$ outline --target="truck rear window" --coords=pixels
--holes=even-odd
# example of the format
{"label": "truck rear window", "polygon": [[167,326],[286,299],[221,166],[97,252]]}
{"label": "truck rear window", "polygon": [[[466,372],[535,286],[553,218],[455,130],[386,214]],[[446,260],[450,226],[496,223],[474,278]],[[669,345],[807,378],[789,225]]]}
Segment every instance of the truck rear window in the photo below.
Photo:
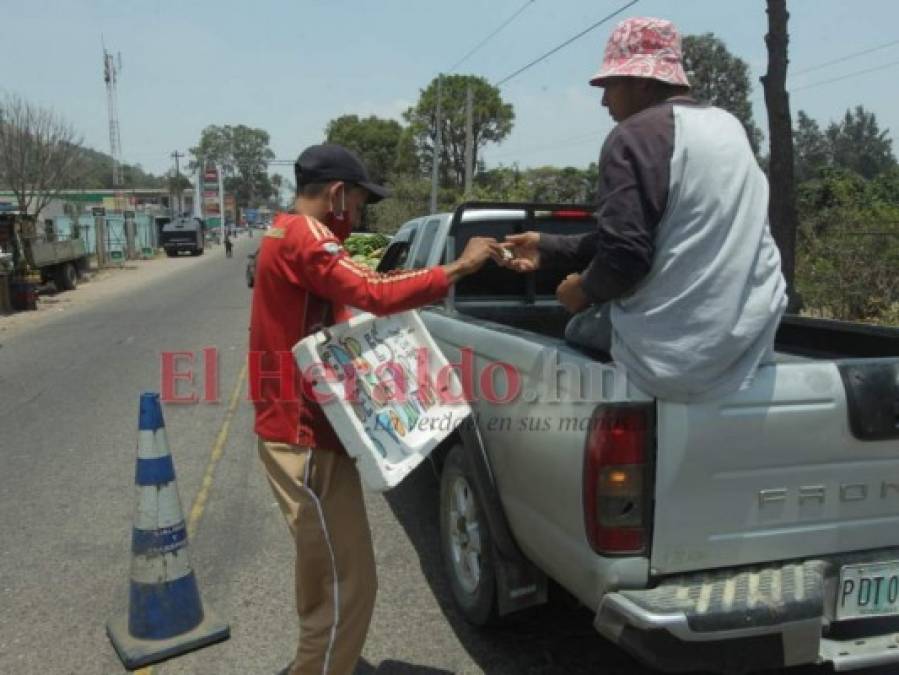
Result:
{"label": "truck rear window", "polygon": [[[489,260],[479,271],[460,280],[456,285],[456,297],[499,298],[513,298],[524,297],[526,290],[526,276],[498,266]],[[493,221],[480,220],[472,222],[463,222],[458,224],[453,232],[455,253],[456,257],[462,252],[470,238],[477,236],[492,236],[501,242],[507,235],[522,231],[521,222],[506,220]]]}
{"label": "truck rear window", "polygon": [[[456,298],[501,299],[523,298],[533,295],[537,297],[554,297],[557,286],[568,274],[582,270],[560,265],[546,265],[534,274],[521,274],[502,268],[490,261],[478,272],[459,281],[456,286]],[[458,223],[453,231],[456,257],[462,251],[470,238],[474,236],[491,236],[501,241],[508,235],[524,231],[525,220],[505,220],[481,220]],[[565,219],[536,218],[532,227],[541,233],[578,235],[595,230],[596,224],[593,219]]]}

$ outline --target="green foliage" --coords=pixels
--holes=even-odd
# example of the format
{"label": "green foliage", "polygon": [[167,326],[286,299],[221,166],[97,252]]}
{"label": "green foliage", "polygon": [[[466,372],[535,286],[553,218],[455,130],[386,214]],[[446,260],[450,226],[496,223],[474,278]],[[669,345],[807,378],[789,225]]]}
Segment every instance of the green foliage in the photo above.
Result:
{"label": "green foliage", "polygon": [[797,244],[796,284],[807,312],[832,318],[896,324],[899,307],[899,225],[899,192],[895,191],[899,172],[894,170],[868,182],[856,173],[843,169],[825,169],[817,180],[805,182],[798,190],[797,203],[801,222]]}
{"label": "green foliage", "polygon": [[384,183],[392,173],[397,162],[398,148],[404,128],[397,121],[373,116],[361,119],[356,115],[344,115],[328,122],[325,132],[327,142],[340,144],[356,152],[363,160],[373,180],[377,183]]}
{"label": "green foliage", "polygon": [[832,168],[851,171],[867,179],[871,179],[898,166],[892,151],[892,141],[888,136],[888,130],[881,131],[874,113],[866,111],[863,106],[858,106],[853,110],[847,110],[841,121],[830,123],[826,130],[822,131],[820,126],[803,111],[799,110],[796,128],[793,135],[796,177],[798,181],[814,179],[825,169]]}
{"label": "green foliage", "polygon": [[[398,176],[391,184],[393,194],[391,198],[386,199],[367,210],[367,224],[370,231],[392,234],[406,221],[429,213],[430,207],[430,181],[412,176]],[[446,200],[439,200],[441,207],[447,206]]]}
{"label": "green foliage", "polygon": [[[474,166],[477,166],[479,150],[491,142],[501,142],[513,130],[514,114],[512,105],[503,101],[498,88],[489,84],[485,78],[468,75],[450,75],[442,77],[441,92],[441,124],[442,142],[441,165],[441,184],[448,187],[460,187],[464,186],[466,127],[466,102],[468,86],[472,88]],[[426,166],[430,166],[436,134],[436,121],[438,78],[435,78],[421,93],[417,104],[406,111],[404,117],[410,126],[420,161]]]}
{"label": "green foliage", "polygon": [[794,178],[799,183],[815,178],[822,169],[831,163],[833,154],[824,135],[816,121],[809,117],[804,111],[798,110],[796,127],[793,132],[794,154]]}
{"label": "green foliage", "polygon": [[547,166],[521,170],[517,166],[501,167],[483,172],[476,177],[475,197],[480,200],[507,201],[529,201],[568,204],[596,204],[596,192],[598,181],[598,168],[594,162],[585,170],[569,167],[562,168]]}
{"label": "green foliage", "polygon": [[724,109],[730,112],[739,119],[745,128],[754,153],[758,156],[763,134],[754,122],[750,100],[752,86],[749,76],[749,68],[747,63],[729,52],[724,42],[711,33],[707,33],[700,35],[685,35],[682,42],[684,57],[684,63],[691,85],[691,95],[699,100]]}
{"label": "green foliage", "polygon": [[854,111],[847,110],[841,122],[832,122],[825,133],[834,165],[851,169],[866,178],[872,178],[897,164],[892,152],[892,141],[888,138],[886,130],[880,131],[874,113],[866,111],[860,104]]}
{"label": "green foliage", "polygon": [[190,149],[193,159],[190,166],[193,170],[203,161],[213,161],[220,167],[225,177],[225,189],[235,194],[238,206],[255,206],[262,203],[272,195],[274,191],[267,173],[267,162],[275,157],[269,146],[270,138],[266,131],[241,125],[233,126],[229,125],[221,126],[209,125],[203,131],[198,145]]}

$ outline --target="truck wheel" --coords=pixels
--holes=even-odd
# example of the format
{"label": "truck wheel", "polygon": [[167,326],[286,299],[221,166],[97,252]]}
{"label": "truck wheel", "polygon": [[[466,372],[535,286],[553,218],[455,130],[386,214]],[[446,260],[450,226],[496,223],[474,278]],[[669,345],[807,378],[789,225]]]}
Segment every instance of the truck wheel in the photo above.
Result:
{"label": "truck wheel", "polygon": [[169,257],[176,257],[179,253],[175,250],[166,249],[166,255]]}
{"label": "truck wheel", "polygon": [[77,285],[78,273],[73,263],[65,263],[55,268],[54,282],[58,291],[70,291],[75,289]]}
{"label": "truck wheel", "polygon": [[449,578],[455,602],[466,620],[475,625],[482,626],[494,622],[496,618],[496,578],[492,558],[493,553],[490,537],[480,504],[464,461],[463,446],[457,445],[451,449],[445,461],[441,479],[440,502],[440,514],[441,542],[445,569]]}

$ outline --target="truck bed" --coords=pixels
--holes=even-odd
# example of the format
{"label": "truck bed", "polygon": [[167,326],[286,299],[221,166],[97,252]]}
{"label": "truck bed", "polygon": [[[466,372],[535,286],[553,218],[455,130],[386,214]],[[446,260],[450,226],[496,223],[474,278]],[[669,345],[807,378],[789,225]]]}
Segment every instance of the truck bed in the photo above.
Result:
{"label": "truck bed", "polygon": [[[899,355],[895,338],[888,329],[865,325],[794,316],[785,316],[777,335],[775,363],[803,363],[815,360],[831,360],[839,358],[876,358]],[[456,300],[455,308],[459,313],[472,318],[538,334],[546,337],[563,339],[565,326],[572,316],[552,298],[542,298],[531,304],[516,304],[504,302]],[[602,362],[611,362],[611,356],[606,353],[573,346],[571,348]]]}

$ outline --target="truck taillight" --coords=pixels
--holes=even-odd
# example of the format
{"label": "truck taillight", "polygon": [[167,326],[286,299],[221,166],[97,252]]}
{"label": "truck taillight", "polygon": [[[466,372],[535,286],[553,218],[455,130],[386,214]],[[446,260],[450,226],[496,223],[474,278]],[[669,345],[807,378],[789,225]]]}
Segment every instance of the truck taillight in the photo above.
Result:
{"label": "truck taillight", "polygon": [[587,538],[594,552],[605,555],[641,554],[646,552],[648,543],[649,505],[647,491],[647,472],[653,435],[653,406],[644,404],[600,405],[594,412],[585,445],[583,500]]}

